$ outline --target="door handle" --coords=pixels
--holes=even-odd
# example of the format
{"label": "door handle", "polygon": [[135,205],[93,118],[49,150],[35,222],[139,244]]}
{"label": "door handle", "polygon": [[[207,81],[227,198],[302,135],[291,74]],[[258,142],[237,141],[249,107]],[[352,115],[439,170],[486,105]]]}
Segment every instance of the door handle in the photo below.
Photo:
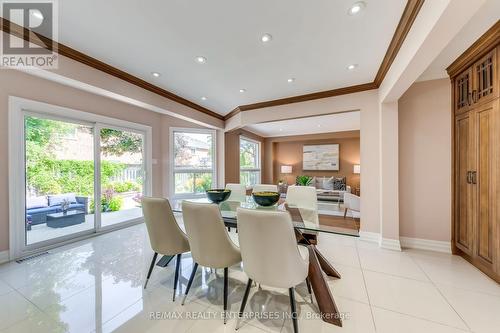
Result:
{"label": "door handle", "polygon": [[473,184],[477,184],[477,173],[478,172],[474,171],[472,172],[471,173],[472,178],[471,176],[472,185]]}

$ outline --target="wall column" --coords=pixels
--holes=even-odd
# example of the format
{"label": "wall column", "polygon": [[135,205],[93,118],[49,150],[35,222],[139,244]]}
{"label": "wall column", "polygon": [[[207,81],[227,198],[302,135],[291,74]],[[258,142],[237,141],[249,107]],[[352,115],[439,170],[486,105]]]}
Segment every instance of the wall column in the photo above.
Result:
{"label": "wall column", "polygon": [[380,219],[380,247],[395,250],[401,250],[399,239],[399,177],[398,173],[399,169],[398,132],[398,101],[387,103],[381,103],[379,112],[380,126],[380,195],[381,202]]}

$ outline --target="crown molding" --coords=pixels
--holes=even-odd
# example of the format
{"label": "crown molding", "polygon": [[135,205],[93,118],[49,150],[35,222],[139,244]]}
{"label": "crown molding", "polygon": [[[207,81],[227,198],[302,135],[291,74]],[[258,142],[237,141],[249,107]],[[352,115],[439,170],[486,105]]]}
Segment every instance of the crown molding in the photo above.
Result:
{"label": "crown molding", "polygon": [[397,55],[420,10],[425,0],[408,0],[400,20],[381,64],[373,82],[379,87]]}
{"label": "crown molding", "polygon": [[1,21],[0,30],[22,39],[29,41],[59,54],[108,74],[132,84],[161,96],[191,108],[218,119],[223,120],[223,116],[186,99],[137,77],[72,48],[61,43],[56,42],[51,39],[16,24],[6,19],[0,17]]}
{"label": "crown molding", "polygon": [[72,48],[35,33],[28,29],[20,26],[0,17],[1,21],[0,29],[5,32],[23,39],[28,40],[57,53],[135,85],[149,91],[184,105],[221,120],[226,120],[236,115],[241,112],[274,106],[284,105],[343,95],[375,89],[379,88],[380,85],[398,53],[407,35],[425,0],[408,0],[400,20],[384,57],[373,82],[356,85],[330,90],[272,100],[245,105],[238,106],[225,116],[219,114],[168,91],[83,53]]}
{"label": "crown molding", "polygon": [[495,45],[500,43],[500,20],[496,20],[498,21],[491,27],[476,41],[449,66],[446,68],[447,74],[452,78],[456,76],[463,69],[468,67],[472,65],[475,60],[490,50],[491,47]]}

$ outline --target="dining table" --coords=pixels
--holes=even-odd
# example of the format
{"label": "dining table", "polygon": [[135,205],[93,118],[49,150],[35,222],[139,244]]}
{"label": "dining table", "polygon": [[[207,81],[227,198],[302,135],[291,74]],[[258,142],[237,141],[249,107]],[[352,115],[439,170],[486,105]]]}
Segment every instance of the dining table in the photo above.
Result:
{"label": "dining table", "polygon": [[[238,229],[237,209],[242,208],[259,210],[288,212],[291,217],[298,244],[302,245],[307,247],[309,252],[309,266],[308,277],[318,306],[320,318],[325,322],[342,327],[342,314],[339,310],[326,280],[325,275],[341,280],[341,275],[325,257],[307,235],[322,233],[339,234],[352,237],[357,237],[356,235],[343,233],[336,228],[318,223],[318,212],[307,208],[292,206],[287,204],[285,200],[281,199],[275,205],[268,207],[260,206],[254,201],[252,196],[247,196],[243,201],[225,201],[217,204],[226,227]],[[182,203],[184,200],[201,203],[212,203],[205,197],[202,198],[170,200],[170,204],[174,212],[182,213]],[[159,266],[166,266],[172,258],[165,256],[158,263]]]}

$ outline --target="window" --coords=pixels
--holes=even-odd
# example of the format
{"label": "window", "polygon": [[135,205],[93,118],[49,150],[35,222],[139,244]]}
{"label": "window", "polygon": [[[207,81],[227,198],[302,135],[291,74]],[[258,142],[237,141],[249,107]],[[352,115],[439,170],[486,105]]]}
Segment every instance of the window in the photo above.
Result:
{"label": "window", "polygon": [[252,186],[261,182],[261,176],[260,147],[260,143],[256,141],[244,137],[240,137],[240,183],[248,186]]}
{"label": "window", "polygon": [[215,132],[208,130],[186,129],[173,129],[171,137],[173,149],[173,173],[172,180],[173,188],[172,192],[174,197],[185,197],[202,195],[216,183],[215,178]]}

